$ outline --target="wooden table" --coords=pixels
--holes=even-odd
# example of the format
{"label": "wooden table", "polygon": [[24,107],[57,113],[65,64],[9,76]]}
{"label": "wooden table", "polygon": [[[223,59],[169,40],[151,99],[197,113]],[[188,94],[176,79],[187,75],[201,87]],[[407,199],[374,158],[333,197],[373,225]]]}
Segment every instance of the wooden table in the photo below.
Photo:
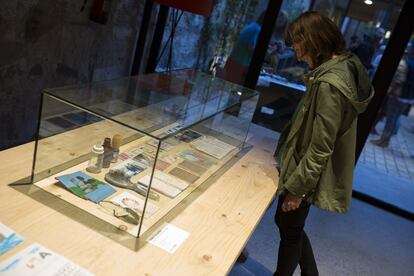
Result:
{"label": "wooden table", "polygon": [[0,152],[0,221],[26,238],[25,242],[0,257],[0,262],[35,242],[39,243],[81,265],[96,275],[223,275],[228,273],[274,197],[278,180],[272,155],[277,137],[276,133],[252,124],[251,131],[252,136],[248,143],[255,146],[210,185],[205,185],[195,192],[178,207],[178,212],[167,216],[164,221],[172,224],[190,233],[189,237],[173,255],[146,242],[146,235],[139,239],[127,238],[114,227],[100,221],[92,216],[79,217],[73,216],[77,209],[67,204],[62,204],[62,200],[38,189],[32,185],[16,186],[10,187],[9,184],[30,175],[33,155],[33,143],[27,144]]}

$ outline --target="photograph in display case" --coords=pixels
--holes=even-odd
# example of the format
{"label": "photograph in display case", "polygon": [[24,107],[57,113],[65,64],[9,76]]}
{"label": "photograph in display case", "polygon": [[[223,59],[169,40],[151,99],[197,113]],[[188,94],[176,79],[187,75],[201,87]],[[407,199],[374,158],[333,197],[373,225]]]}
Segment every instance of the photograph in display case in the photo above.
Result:
{"label": "photograph in display case", "polygon": [[98,203],[116,192],[117,191],[108,184],[92,177],[82,172],[78,171],[73,173],[56,177],[62,185],[74,194],[82,198],[88,199],[96,203]]}

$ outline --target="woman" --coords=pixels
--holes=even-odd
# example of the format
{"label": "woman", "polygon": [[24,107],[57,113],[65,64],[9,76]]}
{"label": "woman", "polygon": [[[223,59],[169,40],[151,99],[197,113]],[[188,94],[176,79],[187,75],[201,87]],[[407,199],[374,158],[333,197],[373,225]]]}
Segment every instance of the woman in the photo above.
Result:
{"label": "woman", "polygon": [[344,214],[350,207],[355,154],[357,116],[364,111],[374,94],[366,70],[357,57],[350,53],[344,52],[344,40],[337,26],[328,18],[316,12],[306,12],[293,21],[288,27],[285,37],[286,44],[294,48],[298,60],[307,63],[312,70],[303,77],[307,86],[307,91],[298,106],[290,122],[281,133],[275,155],[280,173],[278,190],[279,200],[275,220],[281,235],[276,275],[292,275],[299,263],[303,275],[319,275],[309,239],[303,229],[311,204],[326,210]]}

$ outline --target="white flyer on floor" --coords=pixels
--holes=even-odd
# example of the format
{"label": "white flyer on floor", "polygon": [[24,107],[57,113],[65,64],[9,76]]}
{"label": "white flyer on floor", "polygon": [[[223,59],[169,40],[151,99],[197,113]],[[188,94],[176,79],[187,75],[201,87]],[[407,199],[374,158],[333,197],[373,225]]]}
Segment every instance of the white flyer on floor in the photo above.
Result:
{"label": "white flyer on floor", "polygon": [[72,276],[92,276],[93,274],[64,257],[51,251],[40,244],[35,243],[6,260],[0,263],[0,275],[5,276],[24,276],[28,275],[39,276],[59,275]]}
{"label": "white flyer on floor", "polygon": [[171,224],[165,224],[164,226],[148,239],[148,242],[170,253],[174,253],[188,237],[189,233]]}

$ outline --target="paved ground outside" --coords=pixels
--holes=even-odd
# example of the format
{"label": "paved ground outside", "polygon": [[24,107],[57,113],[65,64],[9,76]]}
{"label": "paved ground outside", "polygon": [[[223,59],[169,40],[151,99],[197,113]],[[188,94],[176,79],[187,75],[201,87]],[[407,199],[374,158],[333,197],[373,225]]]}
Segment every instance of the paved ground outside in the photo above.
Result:
{"label": "paved ground outside", "polygon": [[[368,140],[379,139],[379,135],[370,135],[358,162],[354,180],[354,189],[390,203],[414,213],[414,111],[411,109],[410,116],[401,116],[400,127],[397,134],[393,136],[388,147],[384,148],[371,144]],[[376,130],[381,133],[384,126],[384,121],[377,124]]]}
{"label": "paved ground outside", "polygon": [[[392,137],[390,144],[386,149],[367,142],[361,155],[359,162],[369,167],[377,169],[379,171],[395,176],[407,179],[414,184],[414,158],[411,157],[414,155],[414,114],[407,116],[402,116],[401,119],[400,127],[397,134]],[[377,126],[377,130],[380,134],[385,122],[380,122]],[[369,140],[378,139],[379,135],[370,135]]]}

